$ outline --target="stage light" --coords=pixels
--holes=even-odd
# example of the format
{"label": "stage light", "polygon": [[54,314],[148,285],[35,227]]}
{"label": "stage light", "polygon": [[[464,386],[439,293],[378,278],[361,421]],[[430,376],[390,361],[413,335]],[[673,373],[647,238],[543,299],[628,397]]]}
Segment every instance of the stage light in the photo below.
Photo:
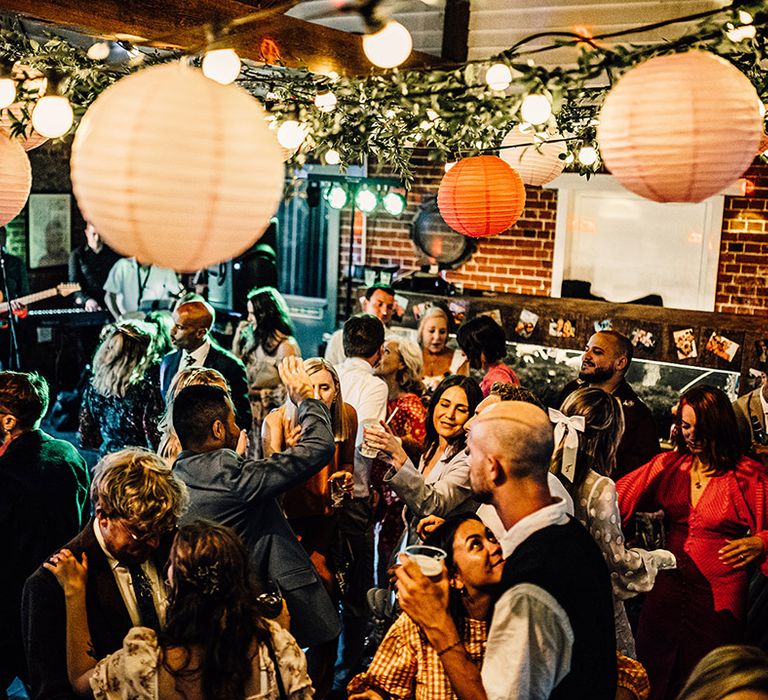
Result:
{"label": "stage light", "polygon": [[383,205],[386,212],[393,216],[400,216],[405,211],[406,205],[406,198],[401,194],[394,192],[389,192],[383,199]]}
{"label": "stage light", "polygon": [[363,214],[370,214],[375,210],[379,202],[377,195],[366,186],[359,189],[355,197],[355,205]]}
{"label": "stage light", "polygon": [[338,184],[333,184],[328,190],[326,194],[326,200],[331,208],[339,210],[344,208],[348,201],[348,194],[345,188]]}

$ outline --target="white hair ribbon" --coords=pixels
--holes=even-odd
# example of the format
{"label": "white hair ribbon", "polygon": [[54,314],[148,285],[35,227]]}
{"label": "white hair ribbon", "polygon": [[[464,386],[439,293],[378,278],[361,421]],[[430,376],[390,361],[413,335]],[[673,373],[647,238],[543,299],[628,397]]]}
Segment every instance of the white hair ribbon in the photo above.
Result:
{"label": "white hair ribbon", "polygon": [[556,446],[563,442],[563,447],[561,469],[561,474],[572,483],[574,479],[577,453],[579,444],[578,433],[585,430],[585,417],[580,415],[568,417],[558,410],[549,407],[548,411],[550,420],[555,425],[554,432],[554,441]]}

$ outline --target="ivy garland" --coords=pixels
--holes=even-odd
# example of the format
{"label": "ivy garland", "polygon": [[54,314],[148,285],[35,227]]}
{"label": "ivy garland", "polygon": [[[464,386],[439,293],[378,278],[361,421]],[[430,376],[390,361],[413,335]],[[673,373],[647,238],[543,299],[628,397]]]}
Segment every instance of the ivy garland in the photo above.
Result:
{"label": "ivy garland", "polygon": [[[706,50],[728,59],[753,82],[761,98],[768,93],[767,11],[763,2],[738,0],[729,7],[595,38],[566,33],[533,35],[492,59],[441,68],[404,71],[394,70],[361,77],[328,77],[280,67],[246,65],[238,83],[262,101],[276,123],[297,118],[307,130],[307,140],[290,161],[300,167],[310,158],[322,158],[331,148],[340,154],[342,164],[362,163],[366,157],[389,168],[409,183],[413,178],[413,158],[415,149],[426,150],[436,163],[496,150],[505,134],[522,120],[518,114],[524,97],[531,92],[548,94],[554,109],[549,123],[536,128],[567,139],[571,155],[583,145],[595,145],[596,120],[603,100],[614,81],[629,68],[654,56],[696,49]],[[19,20],[5,20],[0,27],[0,61],[28,65],[45,73],[65,76],[67,93],[76,115],[81,116],[94,99],[107,87],[137,67],[131,64],[117,67],[89,59],[85,51],[54,35],[41,43],[27,36]],[[604,40],[677,23],[685,24],[685,31],[675,39],[648,45],[605,45]],[[577,65],[569,68],[536,66],[535,55],[562,46],[580,47]],[[484,74],[493,63],[505,63],[514,74],[510,88],[499,92],[488,87]],[[30,123],[28,107],[15,114],[7,110],[13,134],[21,133]],[[338,102],[332,112],[323,112],[314,105],[316,95],[332,90]],[[551,46],[528,49],[531,40],[554,36]],[[754,36],[734,37],[732,29],[754,25]],[[144,55],[144,64],[169,60],[169,55]],[[588,175],[600,166],[583,167],[576,162],[572,167]],[[18,98],[22,103],[38,96],[20,91]]]}

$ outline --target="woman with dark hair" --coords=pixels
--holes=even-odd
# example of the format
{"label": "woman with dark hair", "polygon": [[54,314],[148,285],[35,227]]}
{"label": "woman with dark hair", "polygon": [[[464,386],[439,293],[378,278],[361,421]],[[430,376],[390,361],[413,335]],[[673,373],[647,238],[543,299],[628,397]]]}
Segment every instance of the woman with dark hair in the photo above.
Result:
{"label": "woman with dark hair", "polygon": [[[449,610],[456,624],[469,659],[478,665],[482,664],[496,587],[501,579],[503,560],[500,546],[492,534],[474,513],[447,519],[427,540],[428,545],[438,547],[447,553],[445,560],[449,581]],[[431,646],[418,626],[403,612],[388,631],[367,671],[354,677],[348,686],[349,700],[376,700],[413,698],[417,700],[450,700],[455,697],[451,685],[440,661],[442,651]]]}
{"label": "woman with dark hair", "polygon": [[[433,394],[427,410],[424,450],[417,469],[398,439],[391,431],[378,428],[364,428],[364,441],[372,450],[379,450],[379,458],[389,463],[391,467],[382,482],[392,489],[405,504],[404,514],[407,525],[405,537],[408,544],[418,542],[416,524],[427,515],[449,516],[467,508],[467,502],[471,497],[468,456],[466,452],[466,435],[464,427],[482,399],[482,394],[477,383],[472,378],[454,375],[442,381]],[[470,504],[473,510],[476,505],[472,500]]]}
{"label": "woman with dark hair", "polygon": [[676,418],[678,425],[676,451],[659,454],[651,462],[625,476],[616,484],[625,529],[637,512],[665,512],[666,546],[676,556],[678,569],[660,572],[644,603],[637,632],[637,651],[651,678],[653,699],[674,697],[694,667],[706,653],[721,645],[744,642],[749,569],[752,564],[768,575],[765,552],[767,507],[766,480],[761,465],[743,455],[735,415],[728,397],[719,389],[700,385],[683,393]]}
{"label": "woman with dark hair", "polygon": [[505,331],[496,321],[488,316],[479,316],[464,323],[458,330],[457,339],[460,348],[467,356],[470,368],[476,370],[483,370],[485,374],[480,385],[484,397],[488,395],[493,384],[499,382],[519,385],[520,381],[515,372],[507,365],[503,361],[507,353]]}
{"label": "woman with dark hair", "polygon": [[176,700],[180,698],[201,698],[205,700],[263,700],[277,698],[303,700],[314,696],[303,654],[290,633],[260,614],[249,577],[247,552],[233,530],[211,522],[200,520],[179,528],[171,549],[168,572],[170,590],[164,630],[159,633],[145,627],[135,627],[129,631],[120,650],[97,662],[88,653],[90,643],[85,598],[88,562],[84,555],[81,563],[67,550],[61,550],[44,566],[54,574],[64,590],[67,622],[66,630],[68,675],[71,685],[78,694],[104,700]]}
{"label": "woman with dark hair", "polygon": [[85,448],[98,449],[100,456],[131,446],[157,448],[160,438],[158,423],[164,407],[159,385],[159,360],[153,352],[154,327],[144,322],[128,320],[109,325],[103,330],[101,342],[94,355],[91,379],[85,390],[81,406],[79,425],[80,445]]}
{"label": "woman with dark hair", "polygon": [[277,368],[282,359],[289,356],[301,357],[301,351],[293,336],[294,330],[285,301],[274,287],[253,288],[248,295],[247,307],[248,313],[247,322],[239,324],[233,342],[233,353],[242,360],[246,368],[253,419],[250,444],[250,455],[255,458],[261,457],[261,428],[264,417],[272,410],[282,405],[288,397],[281,382]]}
{"label": "woman with dark hair", "polygon": [[588,529],[600,548],[611,575],[614,603],[617,649],[621,653],[632,658],[636,657],[635,644],[623,601],[652,589],[659,569],[675,568],[675,558],[670,552],[660,549],[649,551],[643,549],[626,547],[618,504],[615,484],[610,477],[615,467],[617,450],[624,428],[624,419],[620,400],[599,388],[583,387],[570,394],[565,400],[559,412],[550,408],[549,417],[555,425],[556,444],[550,471],[557,476],[571,497],[574,505],[574,516]]}

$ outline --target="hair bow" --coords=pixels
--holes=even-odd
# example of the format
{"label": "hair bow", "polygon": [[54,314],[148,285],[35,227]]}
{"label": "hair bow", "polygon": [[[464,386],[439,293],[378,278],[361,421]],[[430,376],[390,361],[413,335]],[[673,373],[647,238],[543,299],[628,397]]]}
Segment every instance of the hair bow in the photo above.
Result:
{"label": "hair bow", "polygon": [[561,474],[572,483],[574,482],[576,460],[579,443],[578,433],[585,430],[585,417],[580,415],[567,416],[558,410],[549,407],[548,411],[550,420],[555,425],[554,432],[555,445],[559,445],[563,441],[563,447],[561,469]]}

